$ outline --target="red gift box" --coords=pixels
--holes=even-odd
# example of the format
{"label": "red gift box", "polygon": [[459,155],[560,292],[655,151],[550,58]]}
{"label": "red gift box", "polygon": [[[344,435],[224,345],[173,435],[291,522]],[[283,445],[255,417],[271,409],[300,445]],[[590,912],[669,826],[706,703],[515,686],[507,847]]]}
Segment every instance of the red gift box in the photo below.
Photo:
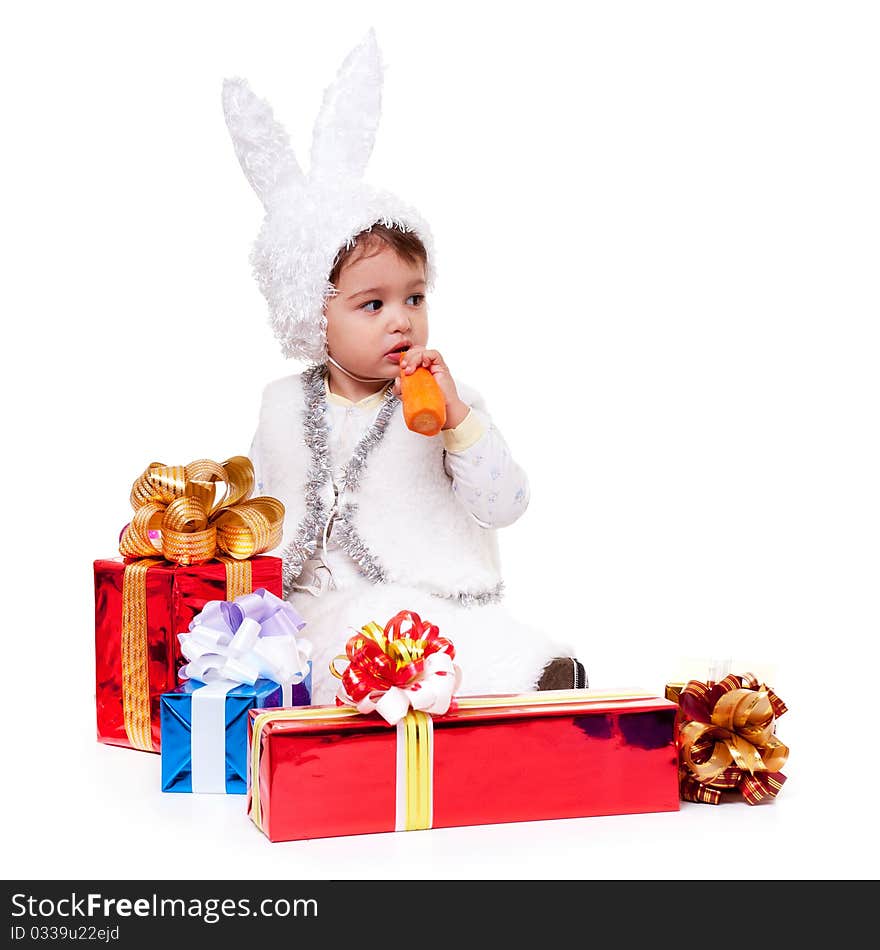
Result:
{"label": "red gift box", "polygon": [[250,711],[249,813],[271,841],[504,822],[679,810],[679,796],[674,703],[647,694],[567,690],[523,695],[460,697],[446,715],[434,717],[412,711],[397,727],[389,727],[377,714],[363,715],[350,707],[312,707],[298,710]]}
{"label": "red gift box", "polygon": [[[209,600],[227,600],[227,563],[215,561],[187,567],[164,561],[148,562],[144,579],[146,587],[145,608],[146,642],[123,645],[123,582],[126,565],[122,559],[94,561],[97,735],[100,742],[160,752],[160,696],[178,687],[178,670],[184,664],[177,635],[188,630],[189,623]],[[282,597],[281,558],[258,556],[231,566],[239,579],[243,564],[250,567],[252,589],[264,588]],[[140,696],[141,709],[134,708],[138,703],[131,696]],[[122,667],[126,653],[126,672]]]}

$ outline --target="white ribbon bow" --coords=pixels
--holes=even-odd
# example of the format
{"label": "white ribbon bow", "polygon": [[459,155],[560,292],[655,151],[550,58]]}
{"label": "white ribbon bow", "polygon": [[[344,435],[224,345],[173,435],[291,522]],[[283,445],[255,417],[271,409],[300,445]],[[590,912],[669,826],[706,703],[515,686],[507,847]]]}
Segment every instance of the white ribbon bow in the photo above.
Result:
{"label": "white ribbon bow", "polygon": [[360,712],[365,714],[376,711],[391,725],[395,725],[403,719],[411,707],[432,715],[444,715],[448,710],[453,696],[461,682],[461,672],[446,652],[436,652],[427,657],[422,672],[414,682],[405,687],[390,686],[386,691],[374,691],[357,703],[349,696],[342,683],[337,694],[342,703],[355,707]]}
{"label": "white ribbon bow", "polygon": [[178,672],[181,679],[194,679],[206,683],[221,681],[238,684],[253,684],[262,676],[282,686],[282,706],[292,705],[292,687],[305,679],[308,674],[312,647],[308,639],[296,637],[296,633],[305,626],[305,621],[288,602],[262,588],[231,601],[210,601],[190,624],[188,633],[178,634],[182,654],[190,662]]}

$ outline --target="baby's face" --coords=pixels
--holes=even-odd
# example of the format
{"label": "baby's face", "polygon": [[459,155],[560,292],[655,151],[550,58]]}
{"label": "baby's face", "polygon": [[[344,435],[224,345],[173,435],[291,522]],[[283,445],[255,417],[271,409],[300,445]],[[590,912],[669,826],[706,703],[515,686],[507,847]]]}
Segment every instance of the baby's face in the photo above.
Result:
{"label": "baby's face", "polygon": [[404,261],[389,245],[376,244],[366,250],[367,256],[357,256],[342,269],[336,284],[338,292],[325,306],[328,348],[331,356],[353,374],[370,378],[392,378],[399,374],[398,364],[400,351],[413,345],[427,345],[428,331],[425,276],[423,265]]}

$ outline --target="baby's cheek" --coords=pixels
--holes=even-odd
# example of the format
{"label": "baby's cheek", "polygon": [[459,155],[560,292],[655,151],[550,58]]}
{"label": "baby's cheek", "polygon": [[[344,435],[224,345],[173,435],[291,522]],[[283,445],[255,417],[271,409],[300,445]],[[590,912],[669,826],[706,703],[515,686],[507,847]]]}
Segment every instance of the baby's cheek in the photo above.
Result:
{"label": "baby's cheek", "polygon": [[413,321],[410,336],[414,344],[423,346],[427,346],[429,333],[428,328],[427,315],[418,315]]}

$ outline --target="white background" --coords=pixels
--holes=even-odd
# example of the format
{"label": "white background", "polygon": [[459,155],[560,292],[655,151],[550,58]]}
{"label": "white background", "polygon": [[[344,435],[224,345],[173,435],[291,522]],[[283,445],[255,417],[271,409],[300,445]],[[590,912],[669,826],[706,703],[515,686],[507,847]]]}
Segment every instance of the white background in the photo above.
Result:
{"label": "white background", "polygon": [[[335,1],[331,4],[39,4],[6,11],[2,39],[2,276],[4,438],[3,871],[7,877],[692,877],[862,877],[876,874],[876,665],[878,549],[878,252],[880,245],[878,16],[872,3],[388,3]],[[264,383],[301,368],[280,358],[247,259],[262,213],[236,162],[220,108],[221,79],[240,74],[274,105],[304,163],[323,87],[372,24],[387,64],[382,125],[367,177],[416,205],[434,227],[440,283],[430,302],[433,340],[457,376],[479,388],[532,482],[532,506],[501,538],[510,609],[572,637],[596,687],[648,687],[698,671],[701,658],[728,657],[766,673],[790,707],[777,732],[793,749],[782,796],[772,807],[685,805],[680,813],[475,828],[271,845],[245,817],[243,798],[160,794],[158,757],[98,745],[94,739],[92,559],[114,555],[132,481],[152,459],[178,463],[247,452]]]}

